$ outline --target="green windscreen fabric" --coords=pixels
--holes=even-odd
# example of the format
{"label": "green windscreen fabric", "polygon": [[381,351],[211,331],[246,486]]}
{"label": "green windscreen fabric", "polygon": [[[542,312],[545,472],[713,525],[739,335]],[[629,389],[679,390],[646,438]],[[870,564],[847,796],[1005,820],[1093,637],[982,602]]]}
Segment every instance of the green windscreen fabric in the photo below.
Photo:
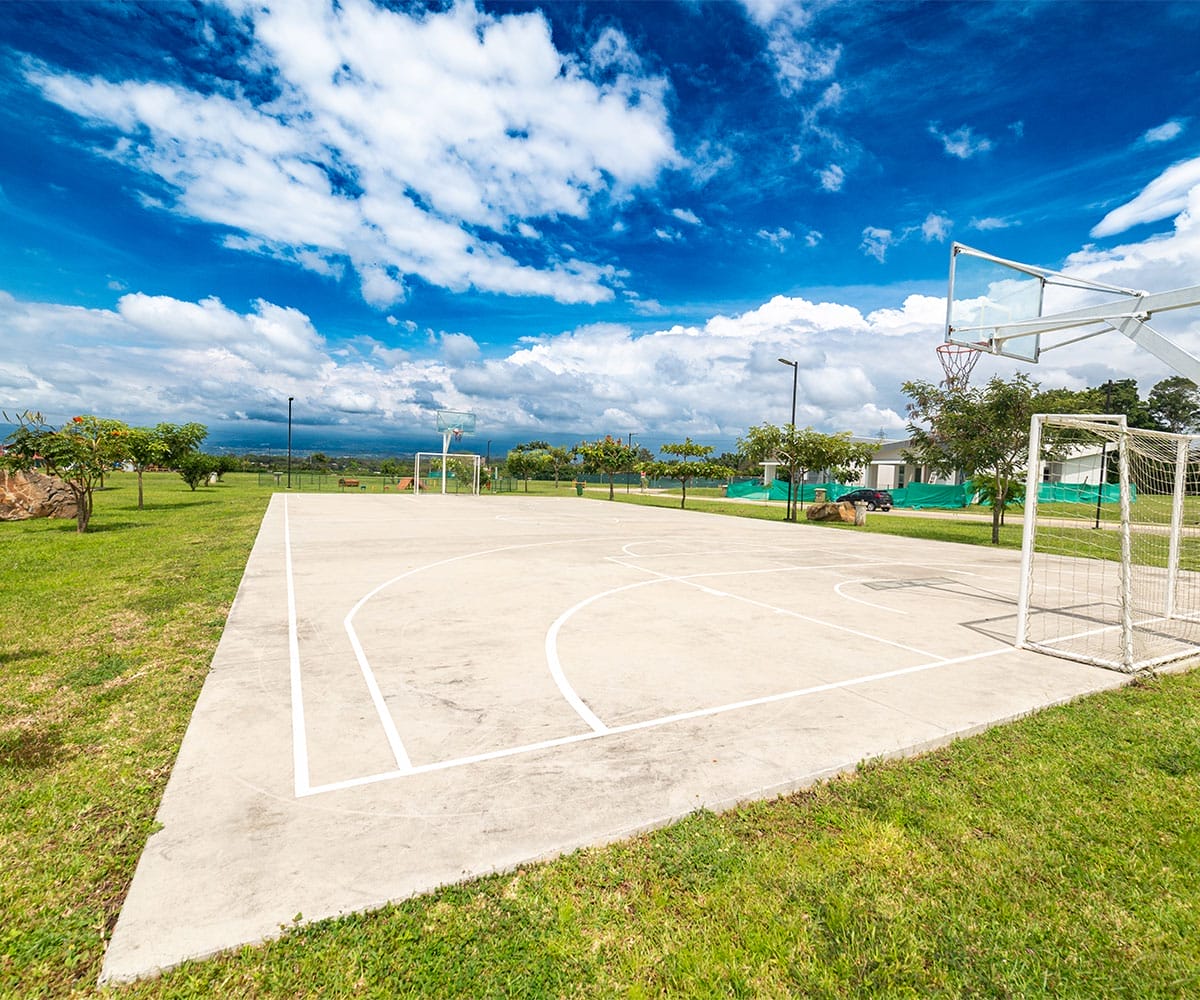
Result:
{"label": "green windscreen fabric", "polygon": [[[1088,484],[1042,483],[1038,490],[1038,502],[1089,503],[1094,505],[1097,501],[1097,486]],[[1105,484],[1100,490],[1100,503],[1120,504],[1120,484]],[[1136,484],[1130,483],[1131,501],[1136,501]]]}
{"label": "green windscreen fabric", "polygon": [[891,490],[895,507],[918,509],[934,507],[939,508],[965,508],[971,498],[963,484],[955,485],[913,483],[904,488]]}

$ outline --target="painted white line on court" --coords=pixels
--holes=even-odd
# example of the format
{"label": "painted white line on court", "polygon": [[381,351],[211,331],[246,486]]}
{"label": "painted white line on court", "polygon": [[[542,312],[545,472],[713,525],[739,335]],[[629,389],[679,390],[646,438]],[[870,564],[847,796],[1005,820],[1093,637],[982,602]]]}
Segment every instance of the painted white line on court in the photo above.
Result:
{"label": "painted white line on court", "polygon": [[743,576],[756,574],[810,569],[815,567],[776,568],[759,570],[725,571],[674,576],[636,565],[620,563],[647,573],[654,574],[656,582],[678,582],[701,590],[708,593],[721,596],[833,630],[842,632],[874,642],[911,652],[926,658],[946,660],[935,653],[855,629],[733,593],[717,590],[696,582],[722,576]]}
{"label": "painted white line on court", "polygon": [[936,668],[957,665],[1013,652],[1010,646],[1001,649],[949,659],[943,659],[870,675],[708,708],[679,713],[650,720],[612,727],[603,731],[594,731],[453,759],[415,766],[408,770],[395,770],[312,787],[307,794],[314,795],[345,790],[390,780],[508,758],[612,736],[657,728],[677,723],[785,701],[916,673]]}
{"label": "painted white line on court", "polygon": [[466,560],[501,552],[555,545],[574,544],[605,539],[579,538],[510,545],[466,553],[433,562],[407,571],[380,584],[359,599],[346,616],[343,623],[380,721],[401,773],[407,773],[412,765],[391,715],[387,708],[374,674],[353,624],[353,620],[362,607],[384,590],[407,578],[435,568]]}
{"label": "painted white line on court", "polygon": [[310,794],[308,759],[299,650],[288,502],[286,493],[283,498],[286,591],[287,597],[290,687],[292,716],[294,784],[296,798]]}
{"label": "painted white line on court", "polygon": [[833,589],[836,595],[846,600],[875,609],[882,610],[906,616],[908,612],[900,609],[885,605],[873,603],[844,593],[841,588],[848,585],[860,585],[870,582],[878,578],[857,578],[843,581],[835,585]]}

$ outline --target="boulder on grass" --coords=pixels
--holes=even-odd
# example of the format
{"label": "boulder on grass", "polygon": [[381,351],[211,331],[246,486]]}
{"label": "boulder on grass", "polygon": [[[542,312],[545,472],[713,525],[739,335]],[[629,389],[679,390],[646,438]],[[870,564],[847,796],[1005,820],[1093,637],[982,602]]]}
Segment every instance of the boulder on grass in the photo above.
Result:
{"label": "boulder on grass", "polygon": [[855,523],[855,509],[853,504],[848,502],[823,502],[810,505],[806,510],[806,519],[812,521],[839,521],[851,524]]}
{"label": "boulder on grass", "polygon": [[69,487],[62,479],[32,471],[16,471],[0,470],[0,521],[13,521],[44,517],[51,518],[76,518],[77,506]]}

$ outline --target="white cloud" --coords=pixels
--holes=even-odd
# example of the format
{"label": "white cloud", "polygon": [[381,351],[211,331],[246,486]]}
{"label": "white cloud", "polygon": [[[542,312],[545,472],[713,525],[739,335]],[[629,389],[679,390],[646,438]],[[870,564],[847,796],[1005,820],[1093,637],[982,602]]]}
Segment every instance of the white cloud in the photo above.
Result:
{"label": "white cloud", "polygon": [[692,210],[677,208],[672,210],[672,215],[677,219],[688,224],[698,226],[702,224],[701,219]]}
{"label": "white cloud", "polygon": [[980,231],[988,231],[1004,229],[1011,227],[1014,223],[1006,219],[995,217],[973,218],[968,223],[969,228]]}
{"label": "white cloud", "polygon": [[1179,119],[1172,119],[1159,126],[1149,129],[1142,137],[1142,141],[1146,144],[1158,144],[1172,141],[1179,137],[1184,131],[1184,122]]}
{"label": "white cloud", "polygon": [[278,256],[326,274],[348,265],[358,273],[365,298],[381,308],[403,298],[406,275],[451,289],[548,296],[565,303],[610,300],[609,272],[583,261],[561,261],[551,246],[540,263],[517,263],[492,237],[542,218],[587,216],[595,198],[623,197],[632,188],[653,184],[663,170],[679,165],[665,105],[666,82],[644,73],[627,39],[611,28],[600,35],[586,64],[555,50],[546,19],[539,13],[493,16],[462,2],[443,12],[407,13],[382,10],[363,0],[337,4],[244,5],[243,14],[254,29],[258,59],[280,88],[278,98],[258,105],[242,94],[201,93],[158,83],[82,78],[38,63],[26,66],[26,76],[50,99],[93,125],[123,133],[106,153],[155,180],[143,201],[231,230],[226,246]]}
{"label": "white cloud", "polygon": [[873,257],[881,263],[885,262],[888,249],[895,242],[892,230],[875,227],[867,227],[863,230],[861,248],[866,255]]}
{"label": "white cloud", "polygon": [[953,220],[942,214],[930,213],[926,218],[921,227],[922,237],[925,242],[944,242],[948,238],[953,227]]}
{"label": "white cloud", "polygon": [[845,174],[843,168],[836,164],[831,164],[817,172],[822,189],[828,192],[835,192],[840,191],[844,184]]}
{"label": "white cloud", "polygon": [[1161,220],[1181,212],[1187,206],[1190,193],[1200,181],[1200,157],[1172,165],[1131,200],[1109,212],[1091,231],[1091,235],[1096,238],[1118,234],[1136,225]]}
{"label": "white cloud", "polygon": [[806,7],[795,3],[772,0],[742,0],[751,21],[764,31],[767,41],[767,50],[775,69],[776,78],[782,93],[786,96],[798,95],[809,83],[830,79],[833,75],[841,55],[840,45],[822,45],[812,40],[810,30],[811,19]]}
{"label": "white cloud", "polygon": [[990,150],[994,144],[990,140],[984,137],[976,137],[970,127],[963,126],[949,133],[942,132],[938,123],[930,123],[927,131],[941,142],[946,153],[959,159],[968,159],[980,153]]}
{"label": "white cloud", "polygon": [[[791,376],[776,360],[782,356],[800,362],[798,421],[822,430],[903,436],[905,399],[899,385],[907,379],[941,380],[934,348],[940,342],[946,304],[942,297],[910,294],[896,305],[865,312],[848,303],[779,295],[753,309],[642,332],[619,324],[594,324],[552,335],[527,338],[504,357],[488,357],[468,333],[432,333],[422,345],[400,352],[365,336],[331,346],[301,311],[261,300],[242,313],[211,297],[195,302],[142,294],[124,295],[112,311],[22,301],[0,292],[0,326],[21,351],[0,359],[0,409],[44,409],[64,420],[78,412],[96,412],[138,422],[200,420],[220,432],[249,426],[264,441],[281,441],[279,423],[289,394],[298,400],[298,447],[317,447],[321,427],[349,426],[359,439],[375,431],[396,434],[431,429],[434,409],[472,409],[491,438],[569,438],[631,432],[675,440],[685,435],[725,447],[757,422],[783,423],[789,418]],[[1168,232],[1107,249],[1087,247],[1068,257],[1064,271],[1098,281],[1156,291],[1194,284],[1200,269],[1200,177],[1181,194],[1182,204]],[[1118,333],[1110,332],[1045,355],[1036,369],[984,356],[976,369],[975,381],[1023,370],[1047,386],[1095,384],[1109,377],[1137,377],[1143,393],[1169,373],[1161,363]],[[1188,350],[1200,355],[1200,320],[1193,309],[1155,315],[1153,325]],[[869,228],[863,241],[884,255],[894,238],[890,230]],[[648,315],[660,306],[623,289],[625,298]]]}
{"label": "white cloud", "polygon": [[781,227],[774,230],[770,230],[762,229],[758,231],[757,237],[769,243],[782,253],[786,248],[786,243],[792,239],[794,234],[785,228]]}

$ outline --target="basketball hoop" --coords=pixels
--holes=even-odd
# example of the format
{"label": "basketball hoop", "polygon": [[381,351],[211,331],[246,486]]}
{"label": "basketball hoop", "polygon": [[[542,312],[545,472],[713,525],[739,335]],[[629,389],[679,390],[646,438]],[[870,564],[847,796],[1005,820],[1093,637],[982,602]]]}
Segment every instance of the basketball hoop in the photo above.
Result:
{"label": "basketball hoop", "polygon": [[955,343],[945,342],[937,346],[936,351],[945,375],[942,385],[952,392],[967,388],[970,376],[983,350],[982,345],[978,348]]}

